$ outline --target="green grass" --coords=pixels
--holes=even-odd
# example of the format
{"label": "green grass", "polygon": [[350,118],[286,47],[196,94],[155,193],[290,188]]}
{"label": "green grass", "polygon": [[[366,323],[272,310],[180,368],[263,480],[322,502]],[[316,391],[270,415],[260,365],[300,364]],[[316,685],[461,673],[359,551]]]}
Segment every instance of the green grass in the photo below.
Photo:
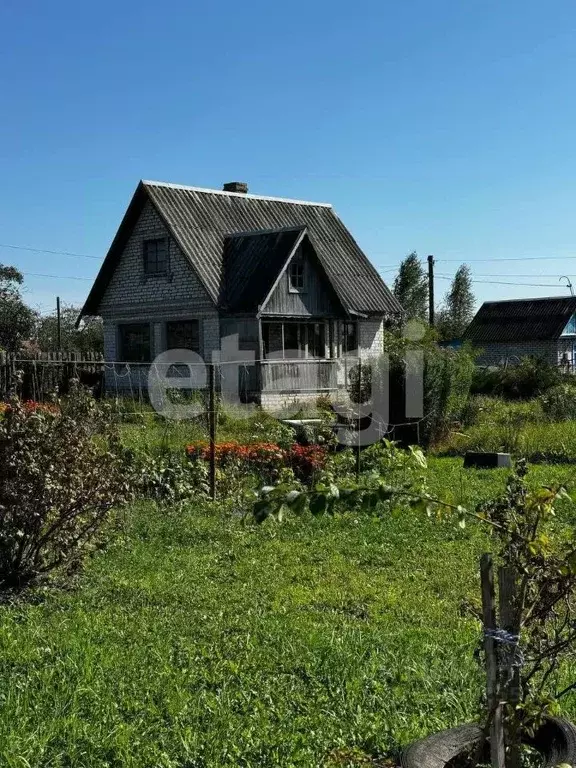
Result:
{"label": "green grass", "polygon": [[470,399],[465,414],[466,423],[435,446],[435,453],[439,455],[462,455],[467,451],[499,451],[510,452],[516,457],[524,457],[533,462],[576,463],[576,420],[551,421],[543,411],[541,400],[536,399],[525,401],[508,401],[494,397],[477,396]]}
{"label": "green grass", "polygon": [[[388,754],[420,735],[475,718],[483,679],[473,657],[480,629],[460,612],[461,599],[477,597],[477,557],[490,546],[486,532],[473,524],[464,530],[423,519],[412,512],[380,518],[347,515],[331,519],[289,520],[282,525],[244,526],[220,504],[216,509],[192,504],[177,512],[140,502],[129,511],[122,535],[112,548],[93,559],[76,592],[53,592],[42,602],[0,608],[0,764],[10,768],[133,767],[168,768],[329,766],[328,754],[351,748],[373,756]],[[467,503],[493,495],[503,488],[506,472],[463,471],[459,459],[432,459],[430,475],[431,490]],[[569,468],[533,468],[532,482],[563,480]]]}
{"label": "green grass", "polygon": [[[155,453],[163,451],[176,452],[183,451],[186,445],[195,442],[208,440],[209,434],[208,420],[205,413],[192,420],[178,421],[168,420],[160,417],[149,408],[142,407],[139,411],[129,415],[119,414],[123,444],[134,450]],[[272,442],[293,439],[293,431],[272,416],[258,408],[251,412],[228,405],[220,407],[217,426],[217,441],[224,442],[233,440],[243,443],[262,441]]]}
{"label": "green grass", "polygon": [[438,447],[437,452],[450,455],[461,455],[467,451],[500,451],[509,452],[518,457],[525,457],[532,461],[542,461],[568,463],[576,463],[576,422],[572,421],[556,422],[527,423],[518,427],[494,426],[485,424],[466,428],[461,432],[452,434],[449,440]]}

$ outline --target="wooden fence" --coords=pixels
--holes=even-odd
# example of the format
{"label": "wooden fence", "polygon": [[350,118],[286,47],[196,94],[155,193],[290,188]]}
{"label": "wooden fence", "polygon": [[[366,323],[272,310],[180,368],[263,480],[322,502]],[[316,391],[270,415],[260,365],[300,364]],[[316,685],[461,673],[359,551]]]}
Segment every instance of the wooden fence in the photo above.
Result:
{"label": "wooden fence", "polygon": [[102,392],[105,364],[103,357],[94,353],[56,352],[37,354],[33,356],[11,355],[0,351],[0,401],[5,399],[15,390],[23,399],[41,401],[48,399],[56,392],[63,394],[68,391],[71,379],[79,379],[81,383],[92,388],[96,395]]}

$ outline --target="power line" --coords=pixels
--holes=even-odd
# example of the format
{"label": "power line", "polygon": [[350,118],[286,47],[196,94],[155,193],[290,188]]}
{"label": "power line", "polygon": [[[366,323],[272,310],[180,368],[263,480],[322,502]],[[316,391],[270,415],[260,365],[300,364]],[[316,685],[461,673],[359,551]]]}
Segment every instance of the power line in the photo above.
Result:
{"label": "power line", "polygon": [[502,262],[517,261],[537,261],[552,260],[556,261],[570,259],[576,259],[576,256],[560,256],[556,257],[552,256],[540,256],[538,257],[516,257],[494,258],[466,259],[437,259],[437,262],[441,262],[445,263],[452,262],[457,262],[461,264],[466,263]]}
{"label": "power line", "polygon": [[[453,263],[464,264],[485,263],[489,262],[494,263],[505,262],[528,261],[559,261],[568,259],[572,260],[576,259],[576,256],[544,256],[540,257],[516,257],[494,258],[466,259],[467,258],[453,259],[445,259],[441,258],[435,259],[436,263]],[[378,265],[377,269],[380,271],[386,271],[395,269],[401,266],[401,261],[394,265],[388,264]],[[420,261],[421,266],[425,267],[427,263]]]}
{"label": "power line", "polygon": [[92,282],[93,278],[82,277],[78,276],[67,276],[46,274],[40,273],[26,272],[22,272],[23,275],[28,276],[34,276],[46,278],[71,280],[90,281]]}
{"label": "power line", "polygon": [[[511,282],[500,281],[480,280],[472,279],[471,282],[474,283],[488,284],[503,285],[510,285],[518,287],[550,287],[559,288],[558,284],[525,283]],[[449,280],[453,280],[453,276],[441,275],[436,274],[435,276],[439,279]]]}
{"label": "power line", "polygon": [[514,273],[509,275],[501,273],[477,273],[473,272],[474,277],[499,277],[540,278],[548,278],[555,277],[555,274],[538,273],[524,274],[520,274]]}
{"label": "power line", "polygon": [[9,244],[4,244],[0,243],[0,248],[7,248],[17,250],[56,255],[60,255],[78,258],[85,258],[101,260],[99,256],[93,256],[64,251],[43,249]]}

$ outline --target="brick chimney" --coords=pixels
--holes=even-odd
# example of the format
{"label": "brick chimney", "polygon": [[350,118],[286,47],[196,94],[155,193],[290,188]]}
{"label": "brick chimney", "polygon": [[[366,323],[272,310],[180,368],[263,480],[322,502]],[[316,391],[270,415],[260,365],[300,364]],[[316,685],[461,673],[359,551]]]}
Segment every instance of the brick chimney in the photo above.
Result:
{"label": "brick chimney", "polygon": [[234,181],[232,182],[228,182],[223,185],[223,191],[236,193],[247,194],[248,192],[248,184],[244,182]]}

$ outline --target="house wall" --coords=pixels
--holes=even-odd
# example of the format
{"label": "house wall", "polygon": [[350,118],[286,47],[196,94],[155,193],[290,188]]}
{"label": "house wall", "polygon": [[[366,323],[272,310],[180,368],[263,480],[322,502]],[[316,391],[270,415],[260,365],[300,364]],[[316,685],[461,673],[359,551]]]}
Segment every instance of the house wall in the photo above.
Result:
{"label": "house wall", "polygon": [[279,282],[262,312],[263,315],[275,315],[327,317],[333,317],[343,313],[329,283],[317,261],[316,257],[307,250],[300,246],[294,257],[303,259],[305,265],[304,272],[304,289],[299,292],[290,291],[289,282],[289,266],[281,277]]}
{"label": "house wall", "polygon": [[379,356],[383,353],[384,324],[383,317],[376,319],[359,320],[359,342],[360,354],[363,358]]}
{"label": "house wall", "polygon": [[[104,351],[107,362],[119,360],[118,329],[119,324],[135,322],[147,322],[151,323],[152,359],[165,349],[165,325],[168,321],[182,319],[198,319],[200,323],[200,354],[206,359],[211,359],[212,350],[219,349],[220,339],[220,323],[218,313],[211,299],[178,246],[170,236],[168,231],[151,202],[147,201],[127,243],[98,309],[104,323]],[[169,237],[169,274],[165,276],[148,276],[144,274],[143,259],[143,240],[157,237]],[[146,387],[148,367],[131,364],[128,370],[124,367],[110,368],[106,376],[106,388],[113,391],[138,390]]]}
{"label": "house wall", "polygon": [[564,352],[568,353],[570,359],[572,359],[572,348],[575,341],[571,336],[560,340],[511,343],[485,343],[476,347],[482,351],[477,359],[477,365],[498,366],[507,361],[511,364],[517,364],[518,359],[531,356],[543,359],[552,365],[558,365]]}

